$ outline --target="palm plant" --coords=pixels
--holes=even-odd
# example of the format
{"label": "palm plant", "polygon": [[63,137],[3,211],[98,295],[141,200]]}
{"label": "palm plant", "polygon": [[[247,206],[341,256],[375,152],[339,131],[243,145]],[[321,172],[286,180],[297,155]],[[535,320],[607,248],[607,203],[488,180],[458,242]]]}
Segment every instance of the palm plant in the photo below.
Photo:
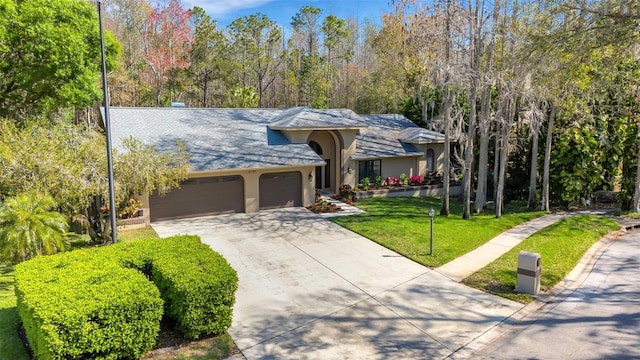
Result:
{"label": "palm plant", "polygon": [[66,232],[68,225],[65,219],[60,213],[51,210],[56,204],[51,195],[30,191],[7,199],[0,206],[0,260],[14,264],[42,254],[51,254],[65,249]]}

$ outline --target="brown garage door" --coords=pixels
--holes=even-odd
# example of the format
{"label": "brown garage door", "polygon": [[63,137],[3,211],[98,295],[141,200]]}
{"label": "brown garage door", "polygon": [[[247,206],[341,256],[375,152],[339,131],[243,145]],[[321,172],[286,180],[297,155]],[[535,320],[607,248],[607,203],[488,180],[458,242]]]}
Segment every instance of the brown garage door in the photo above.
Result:
{"label": "brown garage door", "polygon": [[220,177],[213,177],[190,179],[182,183],[180,188],[172,190],[164,196],[152,195],[149,199],[151,221],[166,219],[200,216],[209,214],[230,213],[244,212],[244,182],[242,176],[222,176]]}
{"label": "brown garage door", "polygon": [[267,209],[287,207],[295,207],[302,206],[302,184],[300,172],[283,172],[279,173],[271,173],[260,175],[259,185],[260,197],[259,195],[260,205],[260,209]]}

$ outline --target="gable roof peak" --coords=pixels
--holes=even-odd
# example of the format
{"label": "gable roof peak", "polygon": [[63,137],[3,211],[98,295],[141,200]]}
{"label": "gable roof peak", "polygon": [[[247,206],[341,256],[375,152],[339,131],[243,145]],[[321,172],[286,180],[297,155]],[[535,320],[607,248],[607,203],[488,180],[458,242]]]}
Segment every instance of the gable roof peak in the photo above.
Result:
{"label": "gable roof peak", "polygon": [[358,130],[368,128],[364,119],[350,109],[316,109],[308,107],[297,107],[285,110],[273,119],[269,125],[272,130],[328,130],[332,129],[339,130],[354,129]]}

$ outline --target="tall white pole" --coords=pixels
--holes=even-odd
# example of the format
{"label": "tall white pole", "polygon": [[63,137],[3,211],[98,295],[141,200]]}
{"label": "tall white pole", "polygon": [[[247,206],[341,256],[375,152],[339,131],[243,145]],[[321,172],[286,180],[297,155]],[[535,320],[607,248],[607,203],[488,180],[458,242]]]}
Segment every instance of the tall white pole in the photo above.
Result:
{"label": "tall white pole", "polygon": [[117,243],[116,213],[115,200],[115,193],[112,158],[112,149],[109,114],[109,105],[107,81],[106,61],[103,28],[101,10],[102,4],[102,0],[97,0],[97,7],[99,19],[100,40],[102,64],[102,78],[104,98],[104,123],[106,138],[108,175],[109,197],[109,206],[110,222],[112,238],[113,243]]}

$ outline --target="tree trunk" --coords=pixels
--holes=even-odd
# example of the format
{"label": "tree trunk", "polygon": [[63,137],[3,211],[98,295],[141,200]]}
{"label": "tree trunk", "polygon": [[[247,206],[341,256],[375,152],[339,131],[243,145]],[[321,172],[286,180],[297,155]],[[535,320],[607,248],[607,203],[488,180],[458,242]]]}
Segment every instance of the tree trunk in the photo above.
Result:
{"label": "tree trunk", "polygon": [[550,164],[553,129],[555,120],[556,112],[555,106],[552,105],[551,112],[549,116],[547,133],[546,137],[545,152],[544,162],[543,179],[542,204],[541,210],[545,211],[548,213],[550,212],[549,203],[549,180]]}
{"label": "tree trunk", "polygon": [[485,85],[482,90],[481,97],[481,112],[479,118],[478,130],[479,134],[479,149],[478,172],[478,181],[476,189],[475,204],[475,212],[478,213],[482,212],[486,204],[487,188],[488,149],[489,141],[489,132],[490,100],[490,85]]}
{"label": "tree trunk", "polygon": [[[486,76],[485,77],[480,97],[481,105],[481,111],[479,117],[479,151],[478,178],[475,201],[475,212],[480,213],[485,208],[487,200],[487,182],[488,160],[489,135],[491,107],[491,93],[492,87]],[[492,28],[490,41],[486,53],[486,72],[490,72],[493,67],[492,61],[495,42],[495,37],[497,29]],[[493,20],[491,24],[497,24],[500,10],[500,0],[494,0]]]}
{"label": "tree trunk", "polygon": [[501,218],[503,210],[504,198],[504,192],[506,180],[506,170],[508,155],[508,149],[510,132],[511,126],[515,112],[513,109],[515,106],[515,102],[507,98],[504,110],[504,122],[502,129],[500,143],[500,157],[498,173],[498,181],[495,206],[496,210],[496,218]]}
{"label": "tree trunk", "polygon": [[471,200],[471,187],[473,171],[472,170],[474,141],[475,135],[475,118],[477,94],[475,80],[472,80],[472,85],[469,98],[470,104],[469,122],[466,142],[464,168],[464,187],[463,192],[464,196],[463,211],[462,219],[470,219],[471,205],[470,198]]}
{"label": "tree trunk", "polygon": [[202,102],[203,100],[202,107],[205,108],[207,107],[208,97],[208,85],[209,87],[208,80],[208,75],[205,75],[205,78],[203,82],[203,97]]}
{"label": "tree trunk", "polygon": [[450,212],[449,200],[450,186],[450,137],[451,115],[451,109],[453,102],[452,97],[453,99],[452,91],[450,90],[448,85],[445,85],[445,100],[443,105],[444,109],[444,128],[445,134],[443,160],[443,188],[442,207],[439,215],[449,216]]}
{"label": "tree trunk", "polygon": [[[471,28],[471,48],[470,73],[471,77],[469,95],[468,99],[470,104],[469,121],[467,132],[467,138],[465,150],[464,172],[463,207],[463,219],[470,219],[471,215],[471,190],[473,171],[474,145],[476,122],[477,106],[478,74],[480,70],[480,58],[482,54],[482,46],[480,37],[480,33],[482,26],[482,19],[478,14],[481,5],[476,2]],[[471,1],[470,4],[470,12],[471,14]]]}
{"label": "tree trunk", "polygon": [[447,0],[446,3],[445,30],[446,41],[445,42],[445,66],[444,89],[445,97],[443,105],[444,123],[445,130],[443,178],[443,191],[442,206],[440,214],[446,216],[450,214],[449,198],[450,188],[450,138],[451,116],[451,109],[453,105],[453,93],[450,88],[450,64],[451,58],[450,54],[451,46],[451,17],[450,19],[451,0]]}
{"label": "tree trunk", "polygon": [[530,179],[529,190],[528,203],[528,210],[534,210],[537,206],[536,192],[537,182],[537,166],[538,146],[538,142],[540,121],[534,114],[534,119],[532,119],[531,129],[532,133],[532,145],[531,156]]}
{"label": "tree trunk", "polygon": [[500,165],[500,143],[502,135],[501,136],[502,128],[502,124],[498,121],[496,121],[495,132],[494,160],[493,173],[493,194],[492,198],[495,209],[495,207],[497,200],[497,191],[499,173]]}
{"label": "tree trunk", "polygon": [[[640,213],[640,158],[640,145],[639,143],[638,148],[637,171],[636,175],[636,179],[634,196],[633,211]],[[640,125],[638,128],[638,135],[640,138]]]}

